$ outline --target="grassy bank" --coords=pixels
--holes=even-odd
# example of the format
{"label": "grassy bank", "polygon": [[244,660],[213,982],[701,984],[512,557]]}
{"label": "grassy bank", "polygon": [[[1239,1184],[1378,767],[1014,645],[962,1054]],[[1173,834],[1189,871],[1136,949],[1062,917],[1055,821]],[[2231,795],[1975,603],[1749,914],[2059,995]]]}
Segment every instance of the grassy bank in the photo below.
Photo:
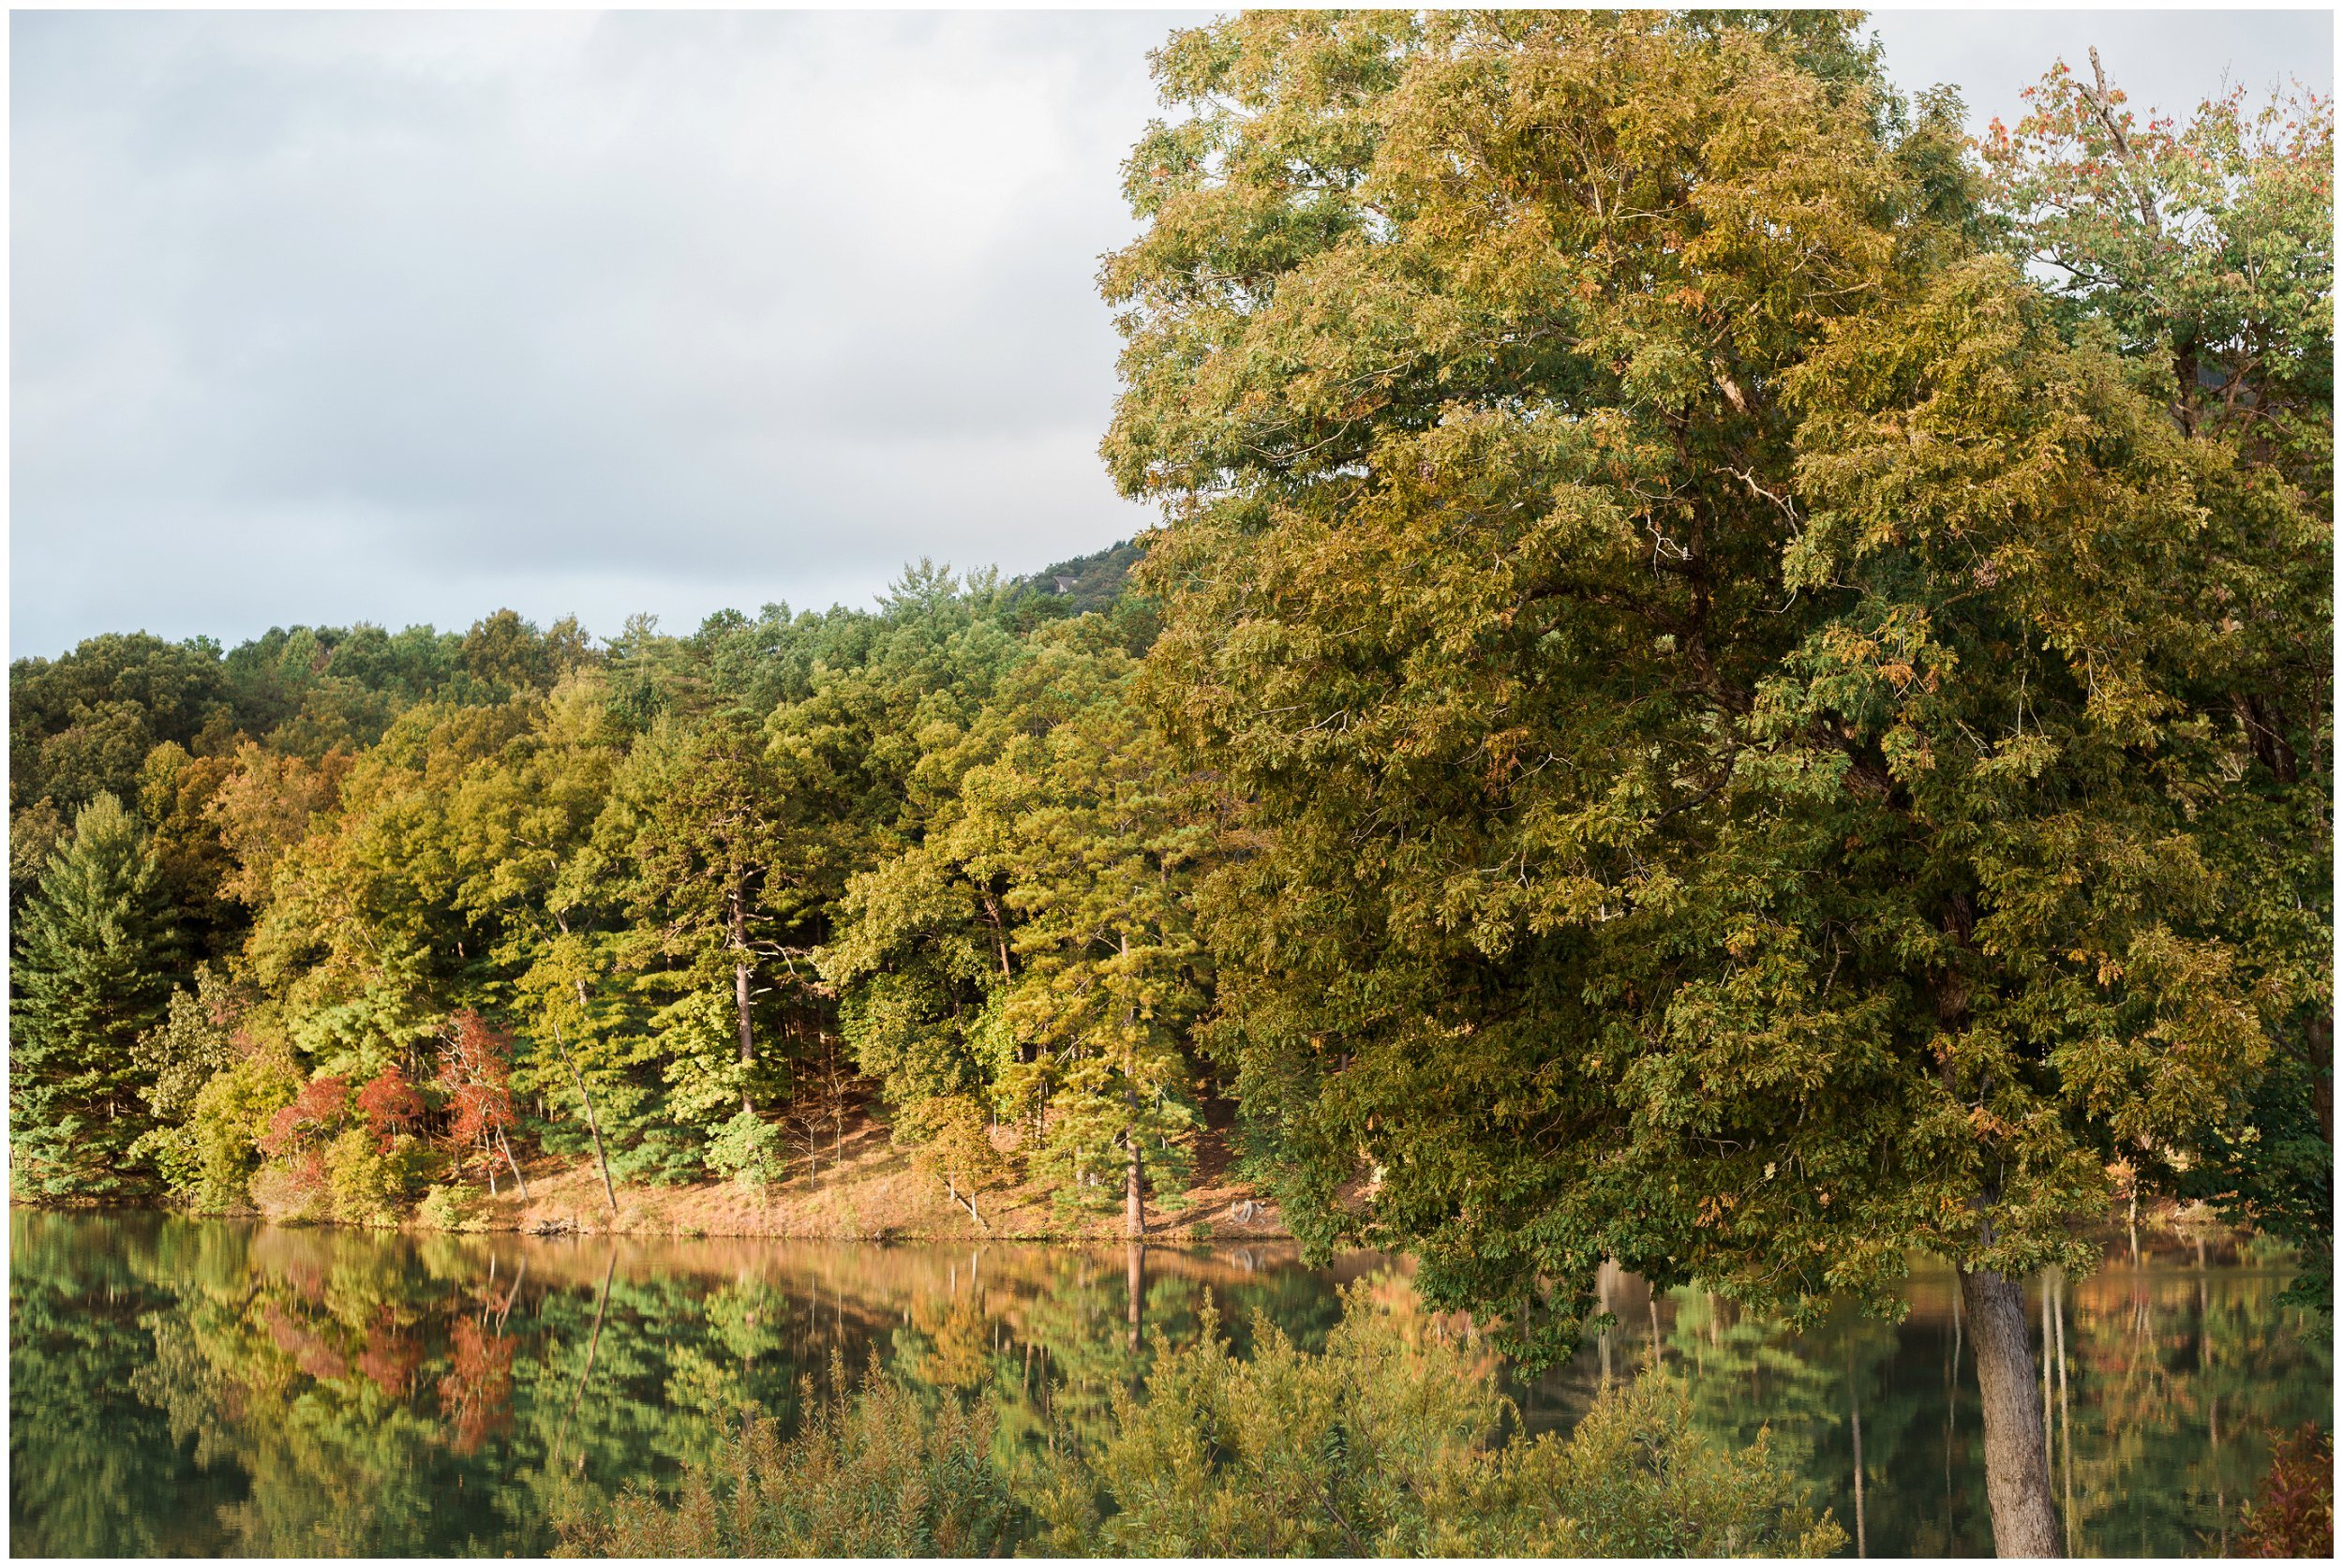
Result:
{"label": "grassy bank", "polygon": [[[1086,1207],[1064,1201],[1048,1182],[1034,1180],[983,1193],[977,1201],[980,1222],[950,1196],[941,1179],[919,1167],[878,1117],[859,1114],[822,1154],[817,1171],[809,1173],[802,1159],[783,1182],[759,1185],[725,1180],[657,1185],[615,1181],[616,1213],[593,1157],[540,1154],[521,1161],[525,1194],[501,1169],[494,1194],[477,1180],[438,1189],[397,1223],[404,1229],[661,1236],[764,1237],[803,1240],[965,1240],[1094,1242],[1124,1239],[1121,1203]],[[1189,1184],[1174,1194],[1151,1194],[1145,1209],[1148,1240],[1165,1244],[1291,1239],[1274,1206],[1235,1175],[1224,1135],[1209,1130],[1199,1137]],[[278,1214],[266,1202],[242,1212],[273,1220],[317,1223],[314,1214]]]}

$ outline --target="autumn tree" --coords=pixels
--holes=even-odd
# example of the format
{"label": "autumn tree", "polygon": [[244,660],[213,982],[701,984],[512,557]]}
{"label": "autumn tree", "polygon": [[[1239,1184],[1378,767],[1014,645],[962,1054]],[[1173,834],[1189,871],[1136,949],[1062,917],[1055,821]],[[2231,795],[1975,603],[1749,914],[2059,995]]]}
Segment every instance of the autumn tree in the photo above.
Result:
{"label": "autumn tree", "polygon": [[[2236,1125],[2302,979],[2238,913],[2216,816],[2277,827],[2233,692],[2255,678],[2231,625],[2324,616],[2260,563],[2324,557],[2319,515],[2171,417],[2113,346],[2076,333],[2010,261],[1979,252],[1982,214],[1948,95],[1899,101],[1839,14],[1253,15],[1173,37],[1156,64],[1180,121],[1153,127],[1127,166],[1142,235],[1104,269],[1127,343],[1107,460],[1126,493],[1167,504],[1142,573],[1167,602],[1146,690],[1190,764],[1219,770],[1249,812],[1200,901],[1221,980],[1215,1040],[1235,1069],[1258,1160],[1304,1238],[1411,1248],[1432,1301],[1499,1316],[1513,1347],[1551,1354],[1589,1314],[1602,1261],[1810,1314],[1841,1292],[1889,1309],[1913,1247],[1955,1262],[1977,1339],[1995,1541],[2006,1554],[2058,1549],[2020,1278],[2045,1264],[2087,1265],[2117,1148],[2200,1149]],[[2315,702],[2289,743],[2317,752]]]}
{"label": "autumn tree", "polygon": [[511,1090],[512,1039],[486,1023],[477,1012],[467,1009],[452,1015],[442,1035],[436,1083],[446,1098],[448,1115],[446,1137],[458,1151],[458,1171],[462,1163],[462,1151],[478,1148],[487,1164],[491,1192],[496,1187],[495,1165],[500,1157],[510,1171],[521,1197],[527,1199],[527,1185],[511,1147],[509,1130],[515,1120]]}
{"label": "autumn tree", "polygon": [[[2184,429],[2239,453],[2239,485],[2292,493],[2305,515],[2326,515],[2333,506],[2333,103],[2295,88],[2255,102],[2241,87],[2203,103],[2186,119],[2135,112],[2093,49],[2087,77],[2061,63],[2025,95],[2030,108],[2013,127],[1996,124],[1980,147],[2012,247],[2051,281],[2059,310],[2074,328],[2110,340]],[[2254,1091],[2248,1121],[2217,1135],[2187,1168],[2161,1179],[2291,1243],[2303,1258],[2302,1293],[2324,1304],[2332,1273],[2333,1088],[2330,552],[2326,530],[2296,527],[2221,539],[2205,590],[2221,608],[2219,658],[2208,661],[2200,703],[2230,706],[2229,723],[2249,751],[2246,790],[2207,802],[2197,827],[2221,869],[2231,925],[2249,928],[2273,997],[2290,998],[2273,1031],[2274,1062]]]}
{"label": "autumn tree", "polygon": [[1127,694],[1132,665],[1096,618],[1035,632],[1026,657],[1002,674],[991,698],[963,724],[931,725],[911,794],[924,827],[919,842],[854,877],[840,903],[836,938],[820,954],[824,976],[842,990],[846,1037],[898,1106],[972,1095],[1027,1130],[1026,1150],[1068,1195],[1119,1197],[1131,1235],[1141,1234],[1145,1186],[1179,1187],[1196,1116],[1186,1032],[1205,1002],[1206,967],[1188,905],[1207,832],[1188,813],[1181,774]]}
{"label": "autumn tree", "polygon": [[637,744],[600,832],[631,861],[630,911],[639,923],[632,945],[638,962],[655,954],[681,960],[693,981],[705,983],[721,976],[730,994],[740,1073],[739,1110],[753,1113],[756,1052],[755,1004],[760,969],[783,949],[780,922],[788,904],[787,840],[781,818],[783,799],[765,762],[763,738],[735,716],[721,716],[687,725],[662,725]]}

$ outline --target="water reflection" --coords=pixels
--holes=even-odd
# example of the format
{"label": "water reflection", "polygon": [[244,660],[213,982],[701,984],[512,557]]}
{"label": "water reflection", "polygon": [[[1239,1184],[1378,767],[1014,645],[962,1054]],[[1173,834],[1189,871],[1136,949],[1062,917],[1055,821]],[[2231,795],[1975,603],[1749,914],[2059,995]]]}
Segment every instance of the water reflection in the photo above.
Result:
{"label": "water reflection", "polygon": [[[802,1393],[873,1360],[921,1388],[992,1400],[1004,1443],[1098,1430],[1114,1394],[1144,1376],[1155,1327],[1192,1341],[1209,1294],[1243,1354],[1256,1309],[1311,1350],[1339,1316],[1338,1286],[1382,1264],[1366,1257],[1314,1272],[1274,1245],[1205,1252],[418,1236],[253,1227],[136,1215],[97,1217],[12,1215],[11,1506],[17,1549],[35,1554],[530,1554],[546,1550],[557,1500],[672,1476],[754,1410],[793,1420]],[[2285,1275],[2219,1252],[2115,1263],[2088,1280],[2054,1281],[2032,1302],[2050,1346],[2052,1451],[2076,1550],[2130,1554],[2220,1550],[2266,1456],[2265,1435],[2327,1411],[2332,1370],[2276,1297]],[[1658,1363],[1690,1377],[1702,1421],[1738,1441],[1768,1425],[1870,1556],[1987,1550],[1975,1385],[1949,1274],[1921,1271],[1901,1325],[1843,1313],[1800,1335],[1697,1292],[1652,1292],[1625,1274],[1602,1281],[1616,1322],[1562,1368],[1510,1389],[1531,1428],[1567,1427],[1603,1384]]]}
{"label": "water reflection", "polygon": [[[2267,1460],[2269,1437],[2332,1412],[2332,1349],[2297,1309],[2278,1303],[2290,1272],[2225,1246],[2146,1247],[2135,1265],[2124,1245],[2089,1278],[2031,1281],[2027,1306],[2045,1364],[2052,1476],[2072,1555],[2224,1555]],[[1778,1452],[1793,1454],[1847,1531],[1850,1552],[1872,1556],[1990,1555],[1977,1382],[1951,1271],[1922,1262],[1906,1289],[1907,1318],[1895,1325],[1845,1309],[1800,1334],[1700,1291],[1650,1293],[1631,1275],[1604,1281],[1617,1327],[1523,1396],[1533,1426],[1568,1426],[1604,1377],[1660,1362],[1689,1376],[1700,1421],[1738,1441],[1769,1426]]]}

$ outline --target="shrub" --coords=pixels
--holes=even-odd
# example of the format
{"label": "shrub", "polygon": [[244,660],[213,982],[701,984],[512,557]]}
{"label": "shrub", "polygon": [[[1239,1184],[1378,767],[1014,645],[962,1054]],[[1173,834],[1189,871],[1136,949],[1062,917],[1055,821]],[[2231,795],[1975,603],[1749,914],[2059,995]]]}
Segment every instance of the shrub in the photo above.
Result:
{"label": "shrub", "polygon": [[2247,1512],[2246,1531],[2238,1546],[2238,1555],[2251,1557],[2332,1559],[2334,1483],[2332,1433],[2308,1424],[2275,1445],[2270,1467]]}
{"label": "shrub", "polygon": [[284,1157],[312,1140],[331,1134],[342,1119],[348,1100],[348,1083],[343,1078],[327,1076],[314,1079],[300,1089],[299,1093],[270,1118],[266,1131],[258,1141],[261,1150],[271,1157]]}
{"label": "shrub", "polygon": [[1355,1556],[1419,1552],[1449,1514],[1478,1500],[1487,1442],[1498,1431],[1506,1407],[1494,1387],[1492,1364],[1433,1332],[1419,1315],[1401,1319],[1376,1309],[1366,1292],[1354,1291],[1322,1356],[1302,1352],[1265,1318],[1255,1321],[1255,1356],[1236,1361],[1210,1312],[1200,1342],[1174,1351],[1159,1335],[1144,1403],[1114,1389],[1114,1433],[1092,1458],[1105,1516],[1097,1547],[1112,1554],[1147,1556]]}
{"label": "shrub", "polygon": [[[722,1443],[712,1459],[688,1472],[677,1501],[668,1504],[639,1482],[597,1518],[568,1515],[560,1519],[563,1555],[623,1557],[914,1557],[997,1555],[1015,1544],[1020,1511],[990,1456],[994,1423],[990,1408],[946,1399],[933,1411],[880,1371],[874,1359],[860,1389],[817,1401],[809,1379],[803,1395],[809,1424],[787,1442],[769,1416]],[[843,1368],[833,1363],[832,1388],[843,1385]]]}
{"label": "shrub", "polygon": [[757,1188],[785,1180],[788,1163],[783,1130],[745,1109],[724,1123],[709,1143],[704,1157],[709,1167],[747,1187]]}
{"label": "shrub", "polygon": [[213,1078],[195,1097],[193,1114],[187,1127],[192,1142],[192,1180],[183,1195],[197,1210],[208,1212],[238,1207],[257,1199],[247,1187],[260,1161],[258,1145],[276,1113],[292,1102],[303,1087],[299,1070],[281,1050],[255,1049]]}
{"label": "shrub", "polygon": [[479,1188],[469,1184],[457,1183],[431,1186],[415,1206],[415,1219],[429,1230],[453,1232],[480,1230],[482,1226],[479,1210],[482,1196]]}
{"label": "shrub", "polygon": [[325,1151],[312,1148],[294,1155],[287,1160],[266,1166],[249,1178],[250,1202],[271,1221],[278,1223],[321,1222],[336,1217],[334,1196]]}
{"label": "shrub", "polygon": [[325,1150],[324,1158],[334,1217],[347,1223],[392,1223],[395,1217],[396,1185],[387,1155],[363,1126],[352,1126],[343,1130]]}
{"label": "shrub", "polygon": [[731,1440],[711,1462],[691,1468],[675,1503],[638,1487],[601,1513],[573,1513],[559,1521],[565,1552],[599,1555],[948,1555],[1011,1549],[1080,1556],[1644,1555],[1824,1556],[1844,1545],[1843,1532],[1807,1503],[1803,1483],[1760,1441],[1737,1454],[1692,1427],[1690,1400],[1677,1381],[1656,1373],[1605,1391],[1572,1436],[1498,1444],[1509,1405],[1496,1391],[1494,1359],[1463,1345],[1383,1283],[1354,1286],[1324,1354],[1301,1352],[1265,1320],[1256,1320],[1254,1358],[1234,1360],[1207,1306],[1202,1340],[1175,1351],[1159,1334],[1143,1399],[1114,1389],[1108,1434],[1085,1454],[1062,1431],[1046,1451],[993,1456],[991,1407],[944,1399],[933,1413],[873,1366],[860,1389],[821,1406],[804,1435],[783,1443],[769,1420]]}
{"label": "shrub", "polygon": [[1547,1436],[1506,1452],[1498,1483],[1478,1500],[1457,1539],[1478,1556],[1549,1554],[1595,1557],[1812,1557],[1830,1555],[1844,1546],[1845,1534],[1826,1513],[1817,1516],[1792,1470],[1774,1461],[1767,1431],[1738,1452],[1693,1427],[1690,1395],[1680,1380],[1648,1374],[1604,1393],[1564,1444]]}
{"label": "shrub", "polygon": [[151,1164],[163,1183],[167,1193],[186,1202],[201,1189],[203,1168],[203,1151],[193,1126],[160,1126],[143,1132],[129,1147],[127,1157],[133,1163]]}
{"label": "shrub", "polygon": [[354,1124],[347,1127],[326,1147],[323,1157],[334,1217],[350,1224],[395,1225],[400,1209],[425,1190],[433,1179],[445,1172],[446,1159],[411,1134],[400,1133],[382,1142],[366,1126]]}
{"label": "shrub", "polygon": [[1101,1492],[1097,1549],[1130,1556],[1821,1556],[1843,1545],[1843,1532],[1807,1503],[1804,1483],[1771,1456],[1765,1436],[1739,1454],[1694,1427],[1689,1396],[1676,1380],[1654,1374],[1605,1390],[1566,1441],[1551,1434],[1498,1446],[1508,1406],[1495,1389],[1493,1359],[1443,1332],[1409,1302],[1379,1305],[1371,1283],[1354,1287],[1322,1356],[1300,1352],[1265,1318],[1255,1321],[1253,1359],[1235,1361],[1210,1323],[1201,1343],[1175,1351],[1159,1338],[1143,1405],[1116,1390],[1115,1432],[1091,1462]]}

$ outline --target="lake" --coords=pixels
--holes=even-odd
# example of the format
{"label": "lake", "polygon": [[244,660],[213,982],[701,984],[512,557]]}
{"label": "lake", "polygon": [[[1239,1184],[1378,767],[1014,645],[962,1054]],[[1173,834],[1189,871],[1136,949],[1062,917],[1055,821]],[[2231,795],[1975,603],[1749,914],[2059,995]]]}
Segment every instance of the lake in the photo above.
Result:
{"label": "lake", "polygon": [[[142,1214],[76,1215],[11,1214],[11,1528],[19,1555],[534,1555],[552,1546],[546,1503],[560,1489],[666,1481],[757,1407],[792,1421],[804,1391],[871,1362],[935,1389],[989,1390],[1012,1435],[1064,1417],[1079,1430],[1145,1369],[1153,1328],[1192,1339],[1209,1297],[1241,1353],[1256,1311],[1313,1350],[1338,1317],[1342,1284],[1403,1263],[1362,1255],[1311,1270],[1280,1245],[1147,1251],[1137,1272],[1124,1249],[432,1235],[274,1227]],[[2031,1318],[2050,1330],[2054,1475],[2074,1550],[2098,1556],[2221,1552],[2265,1463],[2268,1437],[2332,1410],[2330,1350],[2279,1297],[2289,1277],[2282,1263],[2168,1238],[2029,1298]],[[1700,1421],[1737,1441],[1768,1426],[1866,1556],[1990,1552],[1976,1390],[1948,1270],[1919,1265],[1897,1325],[1843,1311],[1799,1335],[1694,1290],[1652,1293],[1630,1275],[1604,1282],[1617,1323],[1562,1367],[1507,1388],[1531,1429],[1567,1429],[1604,1383],[1659,1364],[1689,1379]]]}

